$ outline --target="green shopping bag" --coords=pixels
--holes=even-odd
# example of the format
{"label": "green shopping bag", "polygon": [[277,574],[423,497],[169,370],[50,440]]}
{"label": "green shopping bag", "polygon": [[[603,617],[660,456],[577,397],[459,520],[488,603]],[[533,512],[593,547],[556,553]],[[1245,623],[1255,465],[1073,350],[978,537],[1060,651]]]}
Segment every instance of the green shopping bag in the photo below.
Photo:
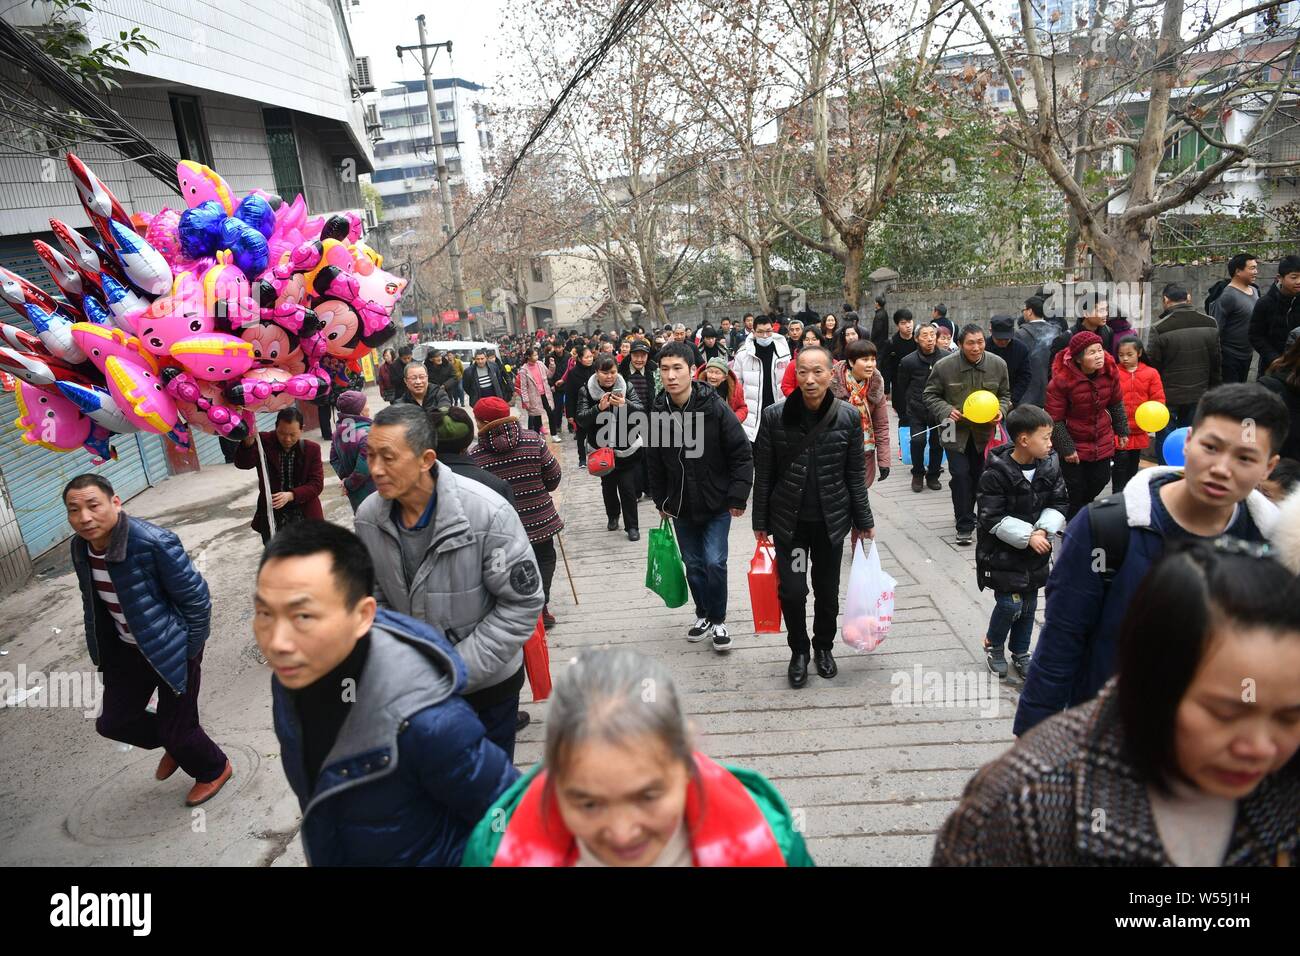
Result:
{"label": "green shopping bag", "polygon": [[664,518],[659,529],[650,530],[648,544],[648,558],[645,585],[664,599],[667,608],[676,608],[685,604],[689,596],[684,566],[669,519]]}

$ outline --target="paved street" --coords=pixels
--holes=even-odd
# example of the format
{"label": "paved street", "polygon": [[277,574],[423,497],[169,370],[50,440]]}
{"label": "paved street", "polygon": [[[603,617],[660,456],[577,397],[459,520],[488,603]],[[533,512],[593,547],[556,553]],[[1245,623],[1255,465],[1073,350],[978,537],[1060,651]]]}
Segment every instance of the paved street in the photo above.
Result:
{"label": "paved street", "polygon": [[[804,690],[790,690],[785,675],[789,655],[782,635],[753,633],[745,574],[754,546],[748,515],[732,523],[730,568],[732,653],[725,656],[684,639],[693,608],[668,609],[643,586],[648,531],[658,523],[650,502],[641,505],[642,541],[606,531],[598,480],[578,470],[569,438],[555,448],[566,471],[558,501],[568,526],[563,537],[580,602],[576,607],[561,562],[553,586],[552,612],[560,619],[549,640],[555,672],[582,648],[627,643],[661,658],[672,670],[695,722],[701,748],[715,758],[751,767],[769,775],[797,812],[820,864],[925,864],[935,834],[973,770],[1008,747],[1015,694],[1004,684],[996,718],[977,702],[962,707],[891,704],[891,676],[921,668],[947,675],[985,673],[979,644],[992,600],[974,586],[973,549],[954,546],[949,492],[911,493],[903,465],[871,491],[884,567],[898,580],[894,630],[885,644],[867,656],[839,647],[840,676],[828,682],[813,674]],[[153,865],[292,865],[304,862],[297,837],[297,807],[282,773],[270,716],[269,678],[250,632],[251,593],[260,540],[247,526],[256,497],[253,474],[222,466],[170,480],[127,503],[127,511],[175,529],[209,581],[214,597],[213,635],[206,649],[201,711],[205,725],[235,763],[235,781],[197,814],[181,805],[189,783],[181,774],[160,785],[151,776],[158,757],[101,739],[77,708],[0,707],[0,863]],[[88,670],[80,603],[64,547],[35,582],[0,603],[0,671]],[[524,768],[541,756],[547,706],[525,704],[535,719],[520,737],[517,761]],[[326,515],[346,525],[351,513],[327,467]]]}

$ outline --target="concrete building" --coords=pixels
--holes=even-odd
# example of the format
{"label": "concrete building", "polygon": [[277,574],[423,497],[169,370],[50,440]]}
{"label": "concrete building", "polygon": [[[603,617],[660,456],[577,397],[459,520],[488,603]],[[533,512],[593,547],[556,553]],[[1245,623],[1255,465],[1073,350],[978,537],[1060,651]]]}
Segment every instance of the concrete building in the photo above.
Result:
{"label": "concrete building", "polygon": [[[601,323],[601,317],[608,314],[609,287],[606,269],[603,263],[596,261],[590,253],[572,250],[554,250],[545,252],[529,261],[524,274],[527,296],[523,314],[529,331],[541,328],[589,329]],[[504,311],[495,304],[494,311]]]}
{"label": "concrete building", "polygon": [[[114,72],[121,88],[104,97],[109,107],[164,155],[203,162],[220,172],[238,197],[258,186],[289,198],[301,192],[313,213],[361,209],[359,177],[373,168],[343,0],[228,0],[219,6],[174,0],[97,0],[94,12],[76,12],[93,48],[137,27],[158,47],[147,54],[130,52],[128,66]],[[32,247],[33,238],[54,242],[48,219],[57,218],[93,237],[62,155],[68,149],[81,156],[131,213],[184,207],[177,190],[89,133],[82,137],[19,123],[8,110],[0,123],[0,138],[17,148],[0,154],[0,263],[53,293],[58,293]],[[23,444],[10,424],[18,417],[13,392],[0,392],[0,574],[0,590],[26,579],[33,559],[65,540],[69,533],[59,493],[66,480],[92,467],[85,452],[59,454]],[[119,459],[98,468],[125,499],[167,478],[177,466],[159,435],[135,434],[115,439]],[[0,87],[57,111],[69,110],[54,90],[35,85],[21,63],[0,63]],[[10,4],[1,14],[7,25],[22,28],[47,22],[51,4]],[[197,465],[222,462],[215,437],[196,435]],[[27,328],[26,321],[7,309],[3,320]]]}
{"label": "concrete building", "polygon": [[[381,140],[375,147],[375,170],[370,179],[383,201],[382,220],[389,221],[417,218],[427,206],[439,202],[436,162],[424,79],[400,81],[368,99],[380,126]],[[478,190],[485,180],[485,159],[495,145],[491,128],[490,112],[482,97],[487,87],[460,78],[432,79],[452,194],[465,189]]]}

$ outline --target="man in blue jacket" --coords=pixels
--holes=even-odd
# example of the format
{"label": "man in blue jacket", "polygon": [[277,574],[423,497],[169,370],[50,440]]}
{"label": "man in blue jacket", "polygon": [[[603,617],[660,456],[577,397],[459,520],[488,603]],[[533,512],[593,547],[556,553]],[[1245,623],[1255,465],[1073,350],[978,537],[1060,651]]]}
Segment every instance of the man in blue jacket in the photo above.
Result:
{"label": "man in blue jacket", "polygon": [[302,810],[302,841],[310,865],[458,865],[471,830],[518,775],[505,752],[491,741],[474,710],[461,696],[467,681],[465,665],[449,641],[426,623],[376,607],[374,566],[366,548],[353,532],[322,521],[289,525],[274,538],[262,555],[255,598],[254,634],[272,669],[273,716],[285,772]]}
{"label": "man in blue jacket", "polygon": [[[1185,466],[1141,469],[1120,494],[1088,505],[1071,521],[1046,585],[1045,619],[1017,708],[1012,732],[1019,736],[1053,714],[1092,699],[1115,671],[1115,653],[1122,621],[1149,567],[1161,557],[1168,543],[1188,539],[1212,540],[1222,536],[1257,542],[1272,538],[1278,523],[1278,509],[1256,489],[1276,465],[1290,420],[1283,401],[1258,384],[1228,384],[1206,392],[1199,402],[1185,446]],[[1101,523],[1101,509],[1121,516],[1127,528],[1127,540],[1121,534],[1122,554],[1114,554],[1092,533]]]}
{"label": "man in blue jacket", "polygon": [[[208,588],[174,533],[127,515],[109,480],[88,472],[72,479],[63,491],[68,520],[76,535],[70,547],[82,597],[86,637],[90,657],[104,674],[103,707],[95,727],[101,736],[145,749],[165,748],[155,778],[166,781],[179,767],[197,780],[187,795],[186,806],[196,806],[212,798],[233,775],[229,759],[201,728],[198,711],[202,656],[209,629],[211,605]],[[156,715],[145,710],[156,689],[159,697]]]}

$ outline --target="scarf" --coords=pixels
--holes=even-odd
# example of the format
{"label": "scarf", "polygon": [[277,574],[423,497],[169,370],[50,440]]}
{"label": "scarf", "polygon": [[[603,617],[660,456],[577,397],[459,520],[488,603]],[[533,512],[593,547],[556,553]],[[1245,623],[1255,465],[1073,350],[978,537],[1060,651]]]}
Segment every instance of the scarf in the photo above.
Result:
{"label": "scarf", "polygon": [[871,453],[875,448],[874,433],[868,394],[871,382],[870,377],[867,381],[859,383],[846,365],[844,376],[844,383],[851,404],[859,411],[864,432],[864,445],[866,452]]}

